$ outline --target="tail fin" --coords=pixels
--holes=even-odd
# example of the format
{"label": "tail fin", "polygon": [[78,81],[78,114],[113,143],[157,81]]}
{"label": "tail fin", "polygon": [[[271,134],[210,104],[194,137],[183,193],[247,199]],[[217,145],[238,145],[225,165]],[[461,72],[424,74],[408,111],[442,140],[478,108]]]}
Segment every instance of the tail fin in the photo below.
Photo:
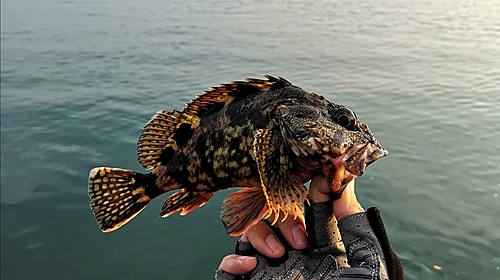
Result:
{"label": "tail fin", "polygon": [[88,184],[89,190],[90,204],[94,214],[95,219],[103,232],[110,232],[119,228],[133,218],[148,205],[151,200],[156,197],[155,178],[155,174],[143,174],[118,168],[98,167],[90,171]]}
{"label": "tail fin", "polygon": [[243,233],[251,226],[257,223],[264,217],[271,212],[261,188],[249,187],[230,194],[224,199],[221,210],[221,220],[225,227],[228,234],[232,236],[237,236]]}

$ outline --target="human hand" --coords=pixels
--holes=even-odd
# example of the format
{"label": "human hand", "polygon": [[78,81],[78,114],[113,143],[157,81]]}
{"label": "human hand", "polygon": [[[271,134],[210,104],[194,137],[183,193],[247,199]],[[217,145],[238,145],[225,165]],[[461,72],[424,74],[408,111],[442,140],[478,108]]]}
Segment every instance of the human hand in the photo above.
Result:
{"label": "human hand", "polygon": [[[253,226],[246,232],[242,236],[240,240],[244,242],[248,242],[261,254],[269,258],[278,258],[284,255],[285,249],[284,245],[279,241],[274,232],[268,224],[262,221]],[[307,248],[307,236],[304,229],[304,222],[299,216],[297,219],[288,219],[283,222],[278,222],[277,226],[285,238],[294,249],[301,250]],[[333,211],[338,220],[352,214],[363,212],[364,210],[357,201],[354,191],[354,180],[348,184],[341,197],[333,203]],[[248,256],[241,256],[233,254],[224,257],[218,269],[232,274],[239,275],[245,274],[253,270],[257,264],[256,258]],[[326,177],[322,175],[314,176],[309,191],[309,199],[314,203],[330,201],[331,197],[329,186]]]}
{"label": "human hand", "polygon": [[[354,191],[354,180],[352,180],[347,186],[342,193],[341,197],[333,202],[333,211],[336,218],[339,221],[345,217],[354,214],[364,212],[364,210],[357,200],[356,195]],[[330,200],[331,196],[330,189],[325,176],[323,175],[317,175],[311,182],[308,197],[314,202],[322,202]]]}
{"label": "human hand", "polygon": [[[256,251],[265,256],[273,259],[282,257],[286,251],[284,245],[268,223],[264,221],[261,221],[250,228],[241,236],[240,241],[251,244]],[[295,219],[289,218],[282,222],[279,220],[275,225],[281,232],[283,236],[291,247],[297,250],[301,250],[307,248],[307,236],[302,216]],[[255,257],[249,256],[241,256],[234,253],[223,258],[218,269],[236,275],[243,275],[248,273],[256,267],[257,261]],[[271,217],[267,220],[272,221],[274,217]]]}

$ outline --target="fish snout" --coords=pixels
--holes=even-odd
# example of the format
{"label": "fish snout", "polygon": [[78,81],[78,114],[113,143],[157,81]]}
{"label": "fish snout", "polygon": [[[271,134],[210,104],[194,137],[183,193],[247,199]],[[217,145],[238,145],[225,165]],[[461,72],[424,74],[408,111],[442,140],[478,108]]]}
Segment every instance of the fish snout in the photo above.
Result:
{"label": "fish snout", "polygon": [[345,159],[344,165],[346,169],[352,174],[357,176],[361,176],[364,172],[366,167],[374,162],[379,159],[388,155],[389,153],[386,149],[381,146],[378,142],[370,142],[365,144],[353,147],[348,153],[350,156]]}
{"label": "fish snout", "polygon": [[384,148],[377,143],[377,144],[379,148],[375,149],[366,159],[365,162],[367,166],[379,159],[388,155],[389,153],[389,151]]}

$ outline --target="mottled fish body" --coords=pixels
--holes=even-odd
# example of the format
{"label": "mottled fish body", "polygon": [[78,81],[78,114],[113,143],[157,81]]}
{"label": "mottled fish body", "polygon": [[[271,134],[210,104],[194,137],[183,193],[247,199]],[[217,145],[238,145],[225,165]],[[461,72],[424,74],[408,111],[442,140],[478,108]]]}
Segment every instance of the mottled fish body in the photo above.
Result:
{"label": "mottled fish body", "polygon": [[114,231],[137,215],[154,198],[169,191],[178,190],[165,200],[160,216],[165,217],[179,211],[185,215],[206,203],[217,190],[238,187],[244,188],[227,196],[222,205],[221,219],[229,234],[235,236],[240,234],[253,224],[274,214],[274,218],[303,215],[303,200],[307,200],[307,190],[303,184],[317,174],[325,174],[331,186],[332,194],[339,196],[349,181],[363,173],[366,166],[389,153],[378,142],[365,124],[360,123],[353,111],[342,105],[332,103],[321,96],[304,90],[279,77],[265,76],[268,80],[252,79],[224,84],[212,88],[198,96],[181,111],[158,111],[145,126],[139,138],[137,151],[139,164],[152,172],[145,174],[118,168],[100,167],[91,169],[89,179],[89,193],[92,210],[99,225],[104,232]]}

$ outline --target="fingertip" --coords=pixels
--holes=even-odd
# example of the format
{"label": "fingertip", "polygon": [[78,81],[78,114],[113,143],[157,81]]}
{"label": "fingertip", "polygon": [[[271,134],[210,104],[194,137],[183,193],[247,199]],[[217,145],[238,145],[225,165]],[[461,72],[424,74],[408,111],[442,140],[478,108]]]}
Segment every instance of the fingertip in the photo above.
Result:
{"label": "fingertip", "polygon": [[271,228],[268,224],[263,222],[260,222],[255,225],[249,228],[246,233],[242,236],[241,240],[244,241],[250,242],[255,249],[260,253],[265,256],[269,258],[279,258],[284,255],[285,249],[282,243],[278,239]]}
{"label": "fingertip", "polygon": [[221,270],[231,274],[238,275],[243,275],[248,273],[252,271],[257,265],[257,261],[255,257],[247,256],[242,256],[234,254],[230,254],[232,255],[225,256],[222,260],[219,266],[219,270]]}
{"label": "fingertip", "polygon": [[269,253],[267,256],[271,258],[278,258],[283,256],[285,251],[284,247],[282,244],[274,234],[270,234],[265,238],[266,243],[269,248]]}
{"label": "fingertip", "polygon": [[297,224],[292,230],[293,244],[294,242],[293,247],[296,249],[301,250],[306,248],[308,244],[307,239],[307,235],[305,229],[299,224]]}
{"label": "fingertip", "polygon": [[293,219],[289,216],[285,221],[277,223],[281,232],[290,245],[295,249],[300,250],[304,249],[308,246],[307,240],[307,236],[305,224],[302,215]]}
{"label": "fingertip", "polygon": [[255,257],[249,256],[238,256],[237,260],[236,260],[239,265],[240,263],[242,270],[245,272],[243,273],[247,273],[249,272],[255,268],[257,264],[257,260]]}

